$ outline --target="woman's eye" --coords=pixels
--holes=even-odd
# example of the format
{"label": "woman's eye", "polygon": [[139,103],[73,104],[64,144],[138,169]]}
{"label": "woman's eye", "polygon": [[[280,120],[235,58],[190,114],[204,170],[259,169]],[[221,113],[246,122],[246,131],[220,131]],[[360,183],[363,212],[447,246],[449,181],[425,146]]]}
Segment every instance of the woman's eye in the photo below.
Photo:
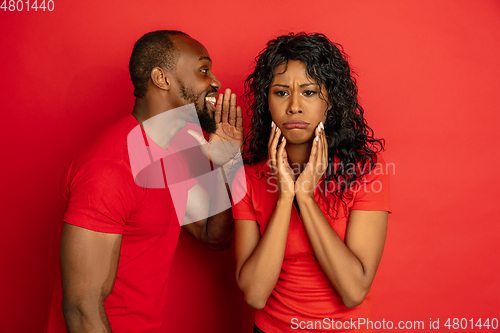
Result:
{"label": "woman's eye", "polygon": [[302,93],[306,96],[311,96],[315,94],[316,94],[316,92],[311,90],[307,90]]}
{"label": "woman's eye", "polygon": [[284,91],[278,91],[274,93],[277,94],[275,95],[282,97],[287,95],[288,94]]}
{"label": "woman's eye", "polygon": [[201,72],[205,74],[207,74],[209,70],[210,69],[201,69]]}

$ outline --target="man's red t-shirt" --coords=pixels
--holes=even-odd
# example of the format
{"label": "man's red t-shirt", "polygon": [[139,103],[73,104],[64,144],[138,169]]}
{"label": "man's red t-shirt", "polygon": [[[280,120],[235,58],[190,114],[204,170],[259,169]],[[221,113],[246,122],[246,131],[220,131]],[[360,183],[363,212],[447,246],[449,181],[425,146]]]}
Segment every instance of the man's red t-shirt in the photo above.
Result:
{"label": "man's red t-shirt", "polygon": [[[267,333],[293,332],[297,331],[318,332],[343,332],[345,328],[350,327],[346,331],[365,331],[366,326],[351,326],[351,319],[356,322],[358,318],[370,318],[372,297],[370,291],[362,304],[350,309],[344,306],[341,299],[318,262],[301,218],[295,206],[293,206],[282,268],[277,283],[264,308],[256,312],[255,323],[262,330]],[[325,186],[321,181],[315,189],[314,196],[330,225],[344,242],[350,210],[390,211],[389,198],[389,180],[386,163],[378,155],[378,163],[372,171],[360,179],[349,192],[350,196],[344,198],[345,204],[331,194],[327,195],[328,202],[320,198],[320,189]],[[262,236],[275,208],[278,197],[277,186],[266,161],[253,165],[246,165],[237,172],[232,187],[232,192],[234,201],[233,214],[234,219],[257,221]],[[343,326],[338,327],[336,321]]]}
{"label": "man's red t-shirt", "polygon": [[[180,226],[168,187],[160,188],[146,188],[136,184],[131,170],[127,140],[129,134],[134,128],[137,132],[138,121],[130,114],[108,128],[94,141],[92,145],[72,162],[62,181],[61,191],[65,212],[63,221],[76,226],[104,233],[123,234],[116,281],[113,290],[103,303],[113,332],[160,332],[161,323],[166,302],[168,278],[180,231]],[[62,291],[60,275],[58,273],[46,332],[67,332],[62,312]],[[189,179],[188,168],[181,166],[184,162],[180,157],[176,162],[176,172],[185,172],[180,179]],[[190,182],[190,186],[175,192],[177,199],[186,202],[188,189],[196,182]],[[165,179],[165,175],[160,173],[159,177]]]}

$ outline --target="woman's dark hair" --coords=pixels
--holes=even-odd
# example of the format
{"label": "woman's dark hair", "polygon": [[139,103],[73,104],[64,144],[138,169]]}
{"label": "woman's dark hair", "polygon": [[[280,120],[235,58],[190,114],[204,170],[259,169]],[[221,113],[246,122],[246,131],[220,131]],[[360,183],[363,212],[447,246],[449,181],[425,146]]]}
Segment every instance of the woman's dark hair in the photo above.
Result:
{"label": "woman's dark hair", "polygon": [[251,119],[251,129],[245,138],[246,148],[243,158],[246,164],[256,164],[268,158],[268,140],[270,135],[272,119],[268,104],[269,87],[273,79],[275,67],[293,60],[298,60],[304,63],[309,77],[327,91],[320,91],[320,96],[325,96],[329,105],[324,125],[328,146],[329,165],[323,177],[324,198],[329,193],[334,194],[343,201],[343,197],[348,194],[344,191],[352,186],[364,175],[370,172],[376,164],[376,153],[383,150],[385,140],[373,138],[373,131],[366,123],[363,109],[358,103],[356,82],[349,67],[348,58],[340,45],[332,42],[323,34],[290,33],[269,41],[266,48],[257,56],[255,68],[245,81],[245,98],[249,108],[253,113]]}

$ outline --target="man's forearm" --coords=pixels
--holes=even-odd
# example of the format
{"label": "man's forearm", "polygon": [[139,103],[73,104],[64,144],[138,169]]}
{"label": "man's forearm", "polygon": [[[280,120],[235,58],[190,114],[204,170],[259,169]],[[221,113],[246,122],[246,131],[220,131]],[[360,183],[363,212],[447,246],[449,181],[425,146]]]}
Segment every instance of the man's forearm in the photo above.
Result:
{"label": "man's forearm", "polygon": [[108,333],[112,332],[110,324],[106,314],[105,309],[103,304],[95,305],[74,304],[64,301],[63,304],[63,313],[69,333],[85,333],[89,332],[96,333]]}
{"label": "man's forearm", "polygon": [[[231,238],[234,228],[234,223],[231,206],[228,208],[216,214],[211,215],[207,218],[206,229],[207,242],[212,246],[209,247],[220,249],[227,249],[231,243]],[[222,205],[227,204],[227,198],[231,198],[230,189],[228,183],[229,179],[227,179],[222,167],[218,170],[222,171],[218,174],[217,189],[216,194],[211,203],[211,208],[214,207],[217,209]]]}
{"label": "man's forearm", "polygon": [[185,216],[184,215],[183,226],[191,235],[211,249],[218,250],[223,250],[229,248],[232,240],[231,236],[234,228],[234,222],[231,207],[231,197],[227,181],[232,181],[227,179],[221,168],[217,168],[213,174],[216,177],[211,177],[209,183],[205,182],[197,184],[189,190]]}

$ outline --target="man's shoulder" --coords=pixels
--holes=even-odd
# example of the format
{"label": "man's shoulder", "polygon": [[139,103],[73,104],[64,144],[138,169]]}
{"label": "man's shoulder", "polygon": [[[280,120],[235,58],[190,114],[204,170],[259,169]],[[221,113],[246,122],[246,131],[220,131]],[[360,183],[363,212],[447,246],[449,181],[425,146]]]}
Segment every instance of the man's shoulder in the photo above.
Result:
{"label": "man's shoulder", "polygon": [[121,174],[130,172],[130,165],[127,146],[127,136],[138,124],[133,115],[128,115],[118,120],[107,127],[94,139],[90,143],[84,150],[74,157],[67,171],[67,176],[71,179],[79,174],[91,172],[91,173],[98,172],[109,176],[113,170]]}
{"label": "man's shoulder", "polygon": [[96,138],[92,140],[88,146],[74,159],[81,163],[95,159],[102,160],[102,159],[118,161],[128,157],[127,150],[127,136],[135,127],[139,125],[132,115],[127,115],[106,127]]}
{"label": "man's shoulder", "polygon": [[126,146],[127,142],[127,138],[130,132],[139,125],[133,116],[130,114],[123,117],[111,124],[101,131],[101,132],[93,141],[89,146],[89,148],[93,148],[95,149],[113,147],[118,146],[116,145]]}

